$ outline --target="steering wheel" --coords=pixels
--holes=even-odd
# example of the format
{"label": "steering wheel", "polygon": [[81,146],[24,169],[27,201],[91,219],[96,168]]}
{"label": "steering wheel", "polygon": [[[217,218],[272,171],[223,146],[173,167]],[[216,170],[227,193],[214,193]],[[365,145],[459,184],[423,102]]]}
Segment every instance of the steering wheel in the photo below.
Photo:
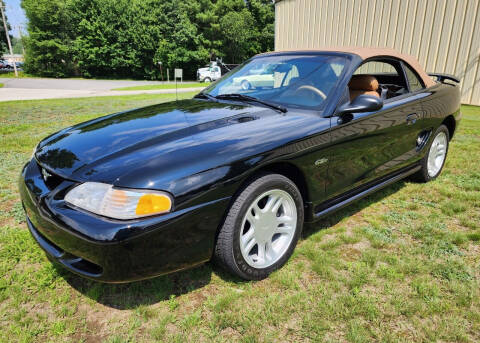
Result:
{"label": "steering wheel", "polygon": [[295,90],[295,93],[298,93],[299,91],[306,90],[310,91],[315,94],[319,96],[324,100],[326,99],[326,95],[320,90],[313,86],[309,85],[303,85],[301,86]]}

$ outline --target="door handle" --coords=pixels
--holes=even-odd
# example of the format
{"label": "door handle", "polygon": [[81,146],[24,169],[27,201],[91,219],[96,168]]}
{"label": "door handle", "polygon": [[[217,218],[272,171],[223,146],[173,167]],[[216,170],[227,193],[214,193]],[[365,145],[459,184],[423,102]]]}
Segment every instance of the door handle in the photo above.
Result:
{"label": "door handle", "polygon": [[415,124],[418,118],[418,115],[416,113],[412,113],[412,114],[407,115],[406,119],[407,125],[411,125]]}

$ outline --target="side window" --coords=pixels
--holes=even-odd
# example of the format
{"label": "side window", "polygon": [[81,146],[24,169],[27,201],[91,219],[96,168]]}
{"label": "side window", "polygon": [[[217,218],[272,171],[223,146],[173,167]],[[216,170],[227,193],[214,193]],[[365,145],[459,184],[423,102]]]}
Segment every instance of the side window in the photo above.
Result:
{"label": "side window", "polygon": [[403,63],[406,74],[411,92],[414,92],[421,89],[425,88],[424,85],[417,75],[408,65],[404,64]]}
{"label": "side window", "polygon": [[[354,74],[355,75],[364,75],[376,79],[379,86],[377,90],[369,89],[360,89],[362,91],[374,91],[378,92],[383,100],[388,101],[388,100],[408,93],[408,82],[402,70],[401,62],[392,58],[384,58],[386,59],[371,60],[366,62],[358,67]],[[358,93],[358,89],[350,89],[350,96],[351,98]]]}
{"label": "side window", "polygon": [[390,64],[385,62],[377,61],[370,61],[372,62],[367,62],[360,66],[354,73],[354,75],[361,74],[372,74],[376,75],[381,74],[388,74],[398,76],[398,74],[395,68]]}

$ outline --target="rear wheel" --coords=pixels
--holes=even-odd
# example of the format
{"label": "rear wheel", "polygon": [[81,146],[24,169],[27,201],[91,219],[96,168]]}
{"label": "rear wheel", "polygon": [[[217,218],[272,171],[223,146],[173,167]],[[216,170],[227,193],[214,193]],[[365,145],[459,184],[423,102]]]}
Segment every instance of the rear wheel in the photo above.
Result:
{"label": "rear wheel", "polygon": [[427,182],[436,178],[441,172],[445,163],[446,157],[448,152],[449,142],[449,132],[447,127],[442,124],[435,132],[431,143],[428,152],[421,161],[421,168],[414,176],[415,179],[421,182]]}
{"label": "rear wheel", "polygon": [[243,90],[248,90],[252,88],[252,85],[247,80],[243,80],[241,83],[241,86]]}
{"label": "rear wheel", "polygon": [[293,252],[301,232],[304,218],[303,201],[299,190],[291,180],[279,174],[265,174],[254,180],[239,194],[230,208],[224,223],[219,233],[215,250],[215,259],[222,267],[244,279],[253,280],[263,279],[286,262]]}

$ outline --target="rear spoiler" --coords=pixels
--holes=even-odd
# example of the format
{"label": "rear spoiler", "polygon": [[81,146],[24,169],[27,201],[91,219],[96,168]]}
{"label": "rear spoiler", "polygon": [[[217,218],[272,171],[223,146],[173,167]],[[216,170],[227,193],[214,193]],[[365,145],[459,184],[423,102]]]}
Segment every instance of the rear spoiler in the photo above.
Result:
{"label": "rear spoiler", "polygon": [[449,80],[453,81],[457,83],[460,83],[460,80],[456,77],[452,75],[448,74],[436,73],[428,73],[429,76],[434,77],[435,77],[438,82],[440,82],[444,83],[445,80]]}

